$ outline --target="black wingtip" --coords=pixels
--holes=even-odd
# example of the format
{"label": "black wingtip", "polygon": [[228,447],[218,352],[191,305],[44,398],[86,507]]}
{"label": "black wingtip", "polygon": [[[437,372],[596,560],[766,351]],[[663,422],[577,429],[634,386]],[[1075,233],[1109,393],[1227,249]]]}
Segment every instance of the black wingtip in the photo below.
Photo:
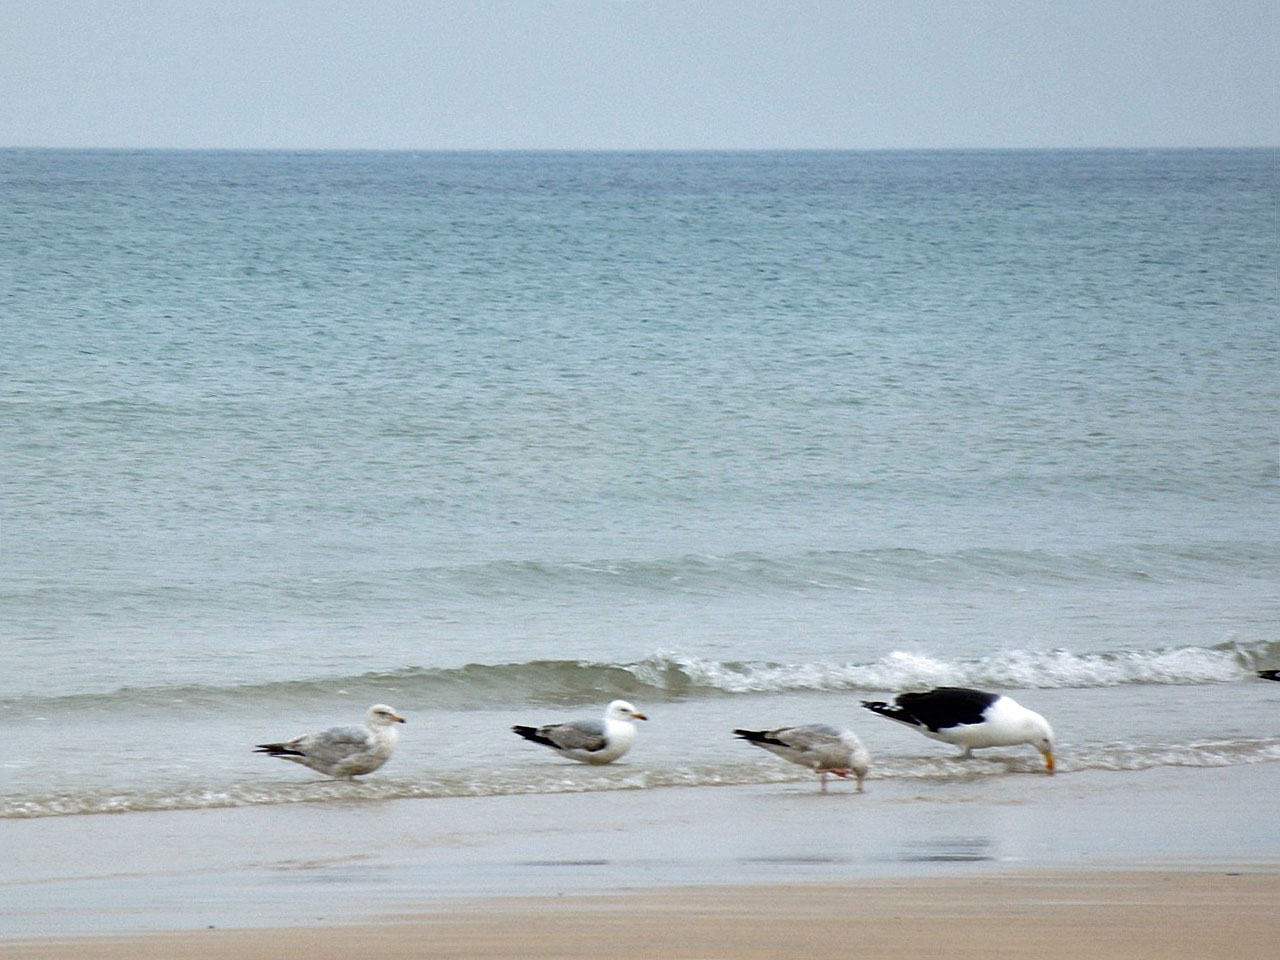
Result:
{"label": "black wingtip", "polygon": [[860,702],[862,707],[876,713],[884,713],[894,711],[898,709],[896,705],[892,705],[883,701],[869,701],[865,700]]}
{"label": "black wingtip", "polygon": [[532,742],[543,745],[552,747],[556,746],[554,742],[542,736],[538,732],[538,728],[522,725],[514,725],[510,728],[514,733],[523,738]]}
{"label": "black wingtip", "polygon": [[281,744],[258,744],[253,752],[267,754],[273,756],[305,756],[302,752],[290,749]]}
{"label": "black wingtip", "polygon": [[1280,681],[1280,669],[1267,669],[1265,670],[1256,671],[1258,676],[1263,679],[1275,681]]}
{"label": "black wingtip", "polygon": [[781,746],[787,746],[781,741],[771,736],[769,731],[756,731],[741,729],[735,729],[734,732],[737,736],[746,741],[756,745],[760,745],[769,744]]}
{"label": "black wingtip", "polygon": [[912,725],[918,725],[917,719],[908,713],[897,703],[888,703],[881,701],[862,701],[862,706],[875,714],[891,720]]}

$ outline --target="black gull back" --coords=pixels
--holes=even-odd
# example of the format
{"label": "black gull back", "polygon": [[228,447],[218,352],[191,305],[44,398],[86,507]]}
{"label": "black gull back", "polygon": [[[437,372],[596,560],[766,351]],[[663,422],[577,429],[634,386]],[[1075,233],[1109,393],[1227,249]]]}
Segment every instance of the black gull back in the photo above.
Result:
{"label": "black gull back", "polygon": [[924,693],[905,693],[897,696],[893,705],[880,701],[862,701],[864,707],[887,718],[914,726],[923,727],[933,732],[955,726],[982,723],[986,710],[999,698],[998,694],[961,687],[939,687]]}

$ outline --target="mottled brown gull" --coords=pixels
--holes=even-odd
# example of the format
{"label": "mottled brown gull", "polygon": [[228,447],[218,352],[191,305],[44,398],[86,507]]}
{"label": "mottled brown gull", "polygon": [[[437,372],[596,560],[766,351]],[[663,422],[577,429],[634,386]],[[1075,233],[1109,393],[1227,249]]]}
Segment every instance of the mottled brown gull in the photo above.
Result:
{"label": "mottled brown gull", "polygon": [[825,724],[810,724],[763,730],[734,729],[735,735],[788,761],[812,769],[820,775],[820,790],[825,793],[828,773],[844,778],[852,773],[856,779],[858,792],[863,792],[863,782],[869,769],[870,755],[858,738],[851,730],[841,730]]}
{"label": "mottled brown gull", "polygon": [[255,751],[289,760],[338,779],[352,780],[355,776],[367,774],[378,769],[388,760],[398,741],[398,731],[395,725],[406,722],[392,707],[378,703],[367,710],[364,726],[337,726],[301,736],[285,742],[259,744]]}

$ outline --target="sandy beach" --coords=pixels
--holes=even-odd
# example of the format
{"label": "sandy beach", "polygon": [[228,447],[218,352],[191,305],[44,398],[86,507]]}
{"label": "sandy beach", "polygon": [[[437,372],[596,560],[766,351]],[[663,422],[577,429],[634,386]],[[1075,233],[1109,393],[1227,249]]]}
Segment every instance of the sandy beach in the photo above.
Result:
{"label": "sandy beach", "polygon": [[229,930],[212,929],[114,937],[12,942],[0,947],[0,956],[38,960],[131,960],[135,958],[308,958],[327,960],[359,956],[386,958],[595,958],[605,954],[671,960],[874,957],[903,954],[962,958],[1025,957],[1048,958],[1262,958],[1275,949],[1274,908],[1280,900],[1280,874],[1252,872],[1079,871],[1039,872],[974,879],[890,880],[863,883],[661,890],[618,897],[469,901],[444,912],[389,918],[386,923]]}
{"label": "sandy beach", "polygon": [[872,782],[864,796],[840,789],[821,796],[810,783],[417,801],[326,803],[0,822],[0,852],[7,867],[0,907],[0,957],[61,958],[298,956],[325,957],[591,957],[607,951],[654,958],[879,956],[890,950],[957,957],[1262,957],[1273,945],[1275,903],[1280,902],[1280,852],[1254,801],[1276,783],[1274,764],[1212,769],[1164,768],[1120,777],[1094,772],[1053,778],[1028,774],[958,783]]}

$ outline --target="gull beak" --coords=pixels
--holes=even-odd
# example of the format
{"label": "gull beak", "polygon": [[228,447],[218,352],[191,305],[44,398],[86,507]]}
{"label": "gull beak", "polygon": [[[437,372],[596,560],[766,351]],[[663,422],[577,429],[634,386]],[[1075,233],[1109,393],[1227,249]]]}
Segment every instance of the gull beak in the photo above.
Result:
{"label": "gull beak", "polygon": [[394,722],[403,723],[407,722],[403,717],[397,714],[393,714],[391,718]]}
{"label": "gull beak", "polygon": [[1047,771],[1049,775],[1053,775],[1055,770],[1055,759],[1051,751],[1042,751]]}
{"label": "gull beak", "polygon": [[636,712],[631,715],[631,719],[644,720],[648,720],[647,716],[641,713]]}

